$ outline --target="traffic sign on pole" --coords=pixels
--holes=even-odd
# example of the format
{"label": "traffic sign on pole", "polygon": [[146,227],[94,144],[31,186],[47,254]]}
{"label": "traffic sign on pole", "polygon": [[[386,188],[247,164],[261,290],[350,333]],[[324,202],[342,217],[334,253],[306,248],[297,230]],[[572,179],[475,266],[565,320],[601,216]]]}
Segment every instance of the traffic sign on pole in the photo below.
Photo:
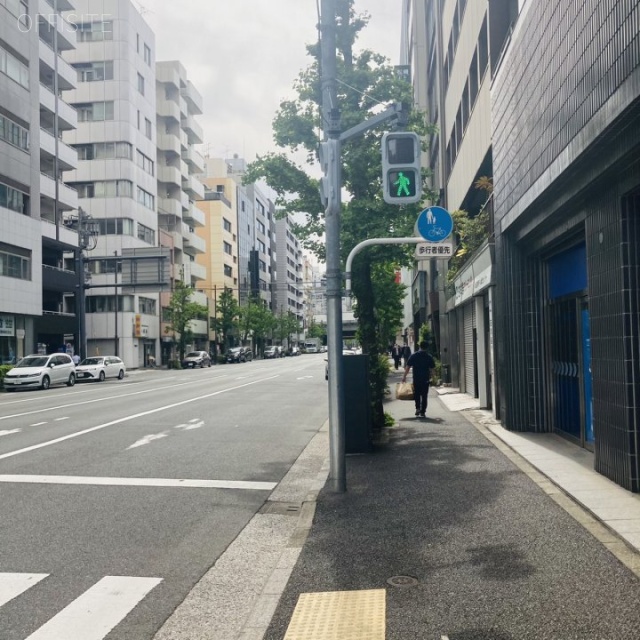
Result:
{"label": "traffic sign on pole", "polygon": [[454,255],[454,248],[452,240],[450,240],[443,242],[421,242],[416,245],[415,254],[415,258],[418,260],[424,260],[433,258],[448,259]]}
{"label": "traffic sign on pole", "polygon": [[445,208],[434,206],[424,210],[419,214],[416,225],[418,233],[429,242],[440,243],[447,239],[451,234],[453,230],[453,220],[450,213]]}

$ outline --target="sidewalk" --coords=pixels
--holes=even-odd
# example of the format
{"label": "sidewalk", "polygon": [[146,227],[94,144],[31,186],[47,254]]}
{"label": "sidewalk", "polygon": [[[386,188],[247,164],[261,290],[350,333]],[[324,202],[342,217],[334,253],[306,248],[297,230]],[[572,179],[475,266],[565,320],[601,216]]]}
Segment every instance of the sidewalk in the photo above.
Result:
{"label": "sidewalk", "polygon": [[[640,626],[640,554],[640,499],[594,472],[589,454],[550,434],[510,434],[495,422],[489,412],[477,409],[477,402],[450,389],[431,390],[426,419],[415,418],[413,403],[390,400],[384,408],[397,420],[388,443],[372,454],[347,457],[347,494],[332,494],[325,485],[318,497],[314,522],[263,640],[442,640],[519,640],[545,638],[556,640],[622,638],[636,640]],[[391,372],[390,387],[400,380],[400,372]]]}

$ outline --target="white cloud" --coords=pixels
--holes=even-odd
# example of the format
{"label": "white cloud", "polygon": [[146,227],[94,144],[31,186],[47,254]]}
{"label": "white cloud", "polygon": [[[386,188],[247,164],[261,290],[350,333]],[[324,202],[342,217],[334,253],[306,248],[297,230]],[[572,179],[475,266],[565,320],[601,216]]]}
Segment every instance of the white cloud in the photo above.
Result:
{"label": "white cloud", "polygon": [[[143,7],[144,16],[156,34],[157,60],[180,60],[187,70],[190,79],[203,96],[204,114],[198,118],[204,130],[205,143],[204,151],[216,156],[230,156],[236,153],[252,162],[256,155],[276,150],[272,137],[272,121],[282,99],[293,95],[292,86],[300,71],[308,66],[310,59],[306,54],[306,45],[317,40],[316,0],[183,0],[179,3],[137,0],[136,4]],[[397,63],[400,44],[400,21],[402,0],[356,0],[356,11],[371,13],[371,21],[358,44],[382,53]]]}

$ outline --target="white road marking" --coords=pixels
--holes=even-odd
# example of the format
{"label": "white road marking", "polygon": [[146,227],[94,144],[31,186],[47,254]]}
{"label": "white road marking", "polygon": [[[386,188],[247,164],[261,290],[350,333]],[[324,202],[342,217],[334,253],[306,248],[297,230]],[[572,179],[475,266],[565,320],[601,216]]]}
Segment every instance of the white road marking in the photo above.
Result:
{"label": "white road marking", "polygon": [[110,402],[116,401],[121,398],[146,394],[167,389],[172,389],[183,386],[192,386],[201,382],[205,382],[209,383],[212,380],[228,377],[226,374],[216,377],[176,384],[163,387],[155,387],[151,389],[111,396],[98,398],[90,400],[49,407],[21,413],[4,416],[0,416],[0,421],[39,413],[55,411],[61,409],[99,402],[109,401]]}
{"label": "white road marking", "polygon": [[177,425],[173,428],[178,429],[189,430],[196,429],[202,427],[205,423],[201,420],[195,419],[189,421],[189,424],[183,424]]}
{"label": "white road marking", "polygon": [[297,380],[301,380],[313,378],[313,376],[304,376],[296,378]]}
{"label": "white road marking", "polygon": [[45,421],[43,422],[36,423],[29,425],[33,427],[41,426],[47,424],[47,422]]}
{"label": "white road marking", "polygon": [[19,428],[11,430],[0,430],[0,437],[3,436],[10,435],[12,434],[21,432],[21,429]]}
{"label": "white road marking", "polygon": [[448,636],[441,636],[441,640],[449,640]]}
{"label": "white road marking", "polygon": [[57,418],[53,421],[63,421],[69,419],[69,417],[59,417],[61,418]]}
{"label": "white road marking", "polygon": [[226,392],[235,390],[277,378],[279,374],[265,378],[261,378],[245,384],[239,385],[175,403],[156,408],[151,410],[127,416],[58,438],[27,447],[0,455],[0,460],[8,458],[62,442],[66,440],[70,439],[138,418],[156,413],[201,400],[216,396]]}
{"label": "white road marking", "polygon": [[254,481],[214,480],[186,479],[140,478],[97,477],[69,476],[23,475],[8,475],[0,475],[0,483],[29,484],[51,484],[109,486],[154,487],[181,488],[203,488],[261,490],[269,491],[275,488],[277,482]]}
{"label": "white road marking", "polygon": [[16,597],[30,588],[48,576],[49,574],[8,573],[7,573],[0,573],[0,607]]}
{"label": "white road marking", "polygon": [[101,640],[155,587],[163,580],[156,578],[106,576],[85,592],[31,635],[25,640]]}
{"label": "white road marking", "polygon": [[168,430],[157,434],[150,434],[145,436],[128,447],[126,449],[130,449],[145,445],[155,440],[167,437],[169,434]]}

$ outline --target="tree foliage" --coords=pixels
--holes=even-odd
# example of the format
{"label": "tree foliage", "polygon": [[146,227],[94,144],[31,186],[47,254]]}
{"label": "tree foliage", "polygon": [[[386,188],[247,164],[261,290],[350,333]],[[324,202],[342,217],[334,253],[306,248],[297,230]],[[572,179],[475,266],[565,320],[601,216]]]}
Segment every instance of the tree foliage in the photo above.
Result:
{"label": "tree foliage", "polygon": [[230,347],[230,342],[232,335],[236,332],[238,328],[239,306],[231,288],[225,287],[223,291],[217,299],[215,306],[214,316],[211,320],[211,329],[215,331],[216,335],[216,340],[221,343],[224,351]]}
{"label": "tree foliage", "polygon": [[[306,212],[306,223],[293,228],[305,247],[323,261],[326,253],[322,238],[324,231],[324,213],[318,191],[318,181],[309,175],[317,161],[317,152],[321,134],[321,78],[319,72],[320,44],[307,47],[311,62],[309,67],[301,72],[294,83],[296,98],[282,102],[273,123],[275,144],[285,151],[261,156],[249,166],[245,179],[246,184],[263,178],[277,193],[277,206],[282,207],[282,215]],[[371,387],[373,394],[373,430],[378,431],[384,427],[383,401],[386,387],[386,367],[377,364],[401,322],[401,303],[404,287],[395,283],[393,272],[396,266],[412,264],[413,247],[387,245],[368,248],[355,258],[352,271],[352,288],[355,298],[360,340],[364,351],[370,355]],[[381,140],[383,127],[352,138],[343,144],[341,156],[343,188],[348,194],[342,207],[340,244],[343,263],[353,247],[364,239],[413,235],[413,227],[421,208],[420,204],[404,206],[387,205],[382,198]],[[355,14],[352,0],[340,0],[337,24],[337,60],[338,100],[343,130],[347,130],[372,116],[381,106],[396,102],[413,103],[412,86],[399,76],[384,56],[369,50],[353,51],[359,32],[367,25],[367,16]],[[412,111],[407,128],[425,136],[430,132],[424,114]],[[306,168],[292,161],[288,154],[306,152]]]}
{"label": "tree foliage", "polygon": [[190,323],[194,320],[207,317],[208,311],[207,307],[198,303],[191,301],[191,297],[193,293],[193,289],[181,281],[177,281],[168,307],[166,312],[167,316],[167,326],[164,332],[176,334],[180,361],[184,359],[187,344],[191,341],[193,334],[190,327]]}

